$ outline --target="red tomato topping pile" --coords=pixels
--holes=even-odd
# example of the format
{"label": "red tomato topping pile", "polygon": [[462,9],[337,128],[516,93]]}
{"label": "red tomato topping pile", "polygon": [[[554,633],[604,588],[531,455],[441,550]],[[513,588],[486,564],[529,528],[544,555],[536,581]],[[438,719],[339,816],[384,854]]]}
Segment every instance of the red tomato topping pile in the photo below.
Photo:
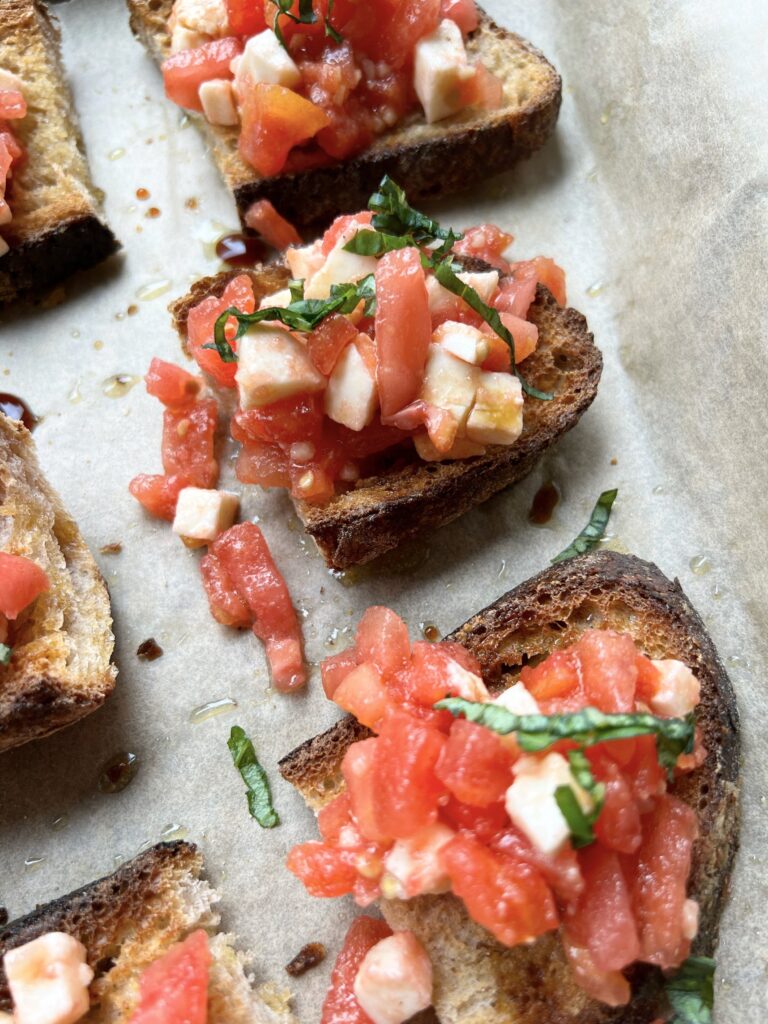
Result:
{"label": "red tomato topping pile", "polygon": [[207,932],[199,928],[182,942],[173,946],[161,957],[144,970],[139,980],[139,1003],[128,1024],[206,1024],[207,1015],[209,970],[211,959]]}
{"label": "red tomato topping pile", "polygon": [[26,557],[0,552],[0,615],[12,621],[42,593],[50,590],[50,580],[42,568]]}
{"label": "red tomato topping pile", "polygon": [[[349,747],[341,766],[347,789],[319,812],[320,840],[297,845],[289,854],[287,865],[313,895],[328,897],[351,893],[362,907],[377,899],[451,891],[463,901],[470,916],[502,943],[514,947],[561,926],[565,949],[579,984],[592,995],[614,1006],[626,1003],[631,995],[623,970],[638,960],[672,969],[687,957],[697,926],[697,905],[685,894],[697,826],[695,812],[669,793],[652,734],[584,748],[594,781],[605,786],[604,803],[596,819],[594,841],[576,849],[562,814],[554,841],[542,817],[547,799],[555,808],[554,789],[523,800],[520,780],[538,779],[539,788],[554,760],[569,772],[566,755],[576,744],[565,740],[538,754],[522,754],[513,734],[505,737],[433,707],[450,694],[474,701],[490,701],[477,661],[458,644],[410,643],[404,622],[386,608],[371,608],[361,619],[353,648],[326,659],[322,666],[323,687],[330,698],[375,734]],[[668,679],[688,669],[676,662],[652,662],[638,651],[631,637],[608,631],[588,630],[574,645],[521,672],[516,689],[503,698],[524,700],[527,713],[555,714],[591,706],[607,713],[630,712],[669,700]],[[697,757],[680,757],[676,772],[688,770],[704,756],[699,742]]]}

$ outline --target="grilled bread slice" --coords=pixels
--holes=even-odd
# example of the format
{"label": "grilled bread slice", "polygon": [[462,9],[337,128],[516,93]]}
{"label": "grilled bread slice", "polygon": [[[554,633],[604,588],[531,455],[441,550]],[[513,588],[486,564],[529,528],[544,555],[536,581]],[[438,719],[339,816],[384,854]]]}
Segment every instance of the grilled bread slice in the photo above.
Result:
{"label": "grilled bread slice", "polygon": [[[712,955],[738,841],[739,723],[733,690],[710,637],[677,582],[671,582],[653,565],[630,556],[603,550],[560,563],[517,587],[453,632],[447,639],[461,643],[478,658],[488,687],[497,693],[513,683],[522,665],[538,661],[555,649],[573,644],[587,628],[609,628],[630,634],[645,654],[653,658],[674,658],[684,661],[700,679],[702,690],[698,719],[708,754],[703,767],[675,782],[674,793],[699,811],[700,833],[694,852],[689,894],[700,903],[701,919],[694,954]],[[660,1015],[661,973],[655,968],[640,964],[632,970],[633,998],[630,1006],[612,1009],[591,999],[574,983],[557,935],[546,935],[529,947],[505,948],[469,919],[460,901],[450,895],[420,897],[411,901],[382,901],[382,912],[393,929],[412,929],[430,952],[435,974],[435,1010],[441,1024],[648,1024]],[[281,774],[298,788],[312,809],[320,809],[344,788],[339,767],[348,745],[371,734],[347,718],[325,733],[303,744],[280,762]]]}
{"label": "grilled bread slice", "polygon": [[0,307],[20,297],[37,297],[75,271],[96,265],[118,249],[118,243],[102,218],[99,199],[92,183],[78,124],[61,61],[59,30],[54,19],[40,0],[4,0],[0,5],[0,68],[17,75],[22,81],[29,111],[24,119],[13,123],[13,130],[29,156],[9,181],[8,198],[14,218],[0,232],[11,248],[0,260]]}
{"label": "grilled bread slice", "polygon": [[[540,286],[528,316],[539,327],[539,348],[523,363],[526,379],[537,388],[555,392],[553,401],[525,400],[523,433],[513,446],[489,446],[484,456],[455,461],[427,463],[417,459],[405,467],[359,482],[355,489],[336,496],[325,505],[311,505],[296,499],[296,511],[330,567],[343,570],[369,561],[426,530],[446,524],[528,474],[547,449],[575,425],[595,398],[602,369],[602,358],[584,317],[574,309],[559,307],[547,289]],[[188,310],[208,295],[220,295],[231,279],[244,271],[228,271],[197,281],[188,295],[170,306],[177,330],[185,341]],[[249,270],[258,304],[259,299],[285,286],[290,274],[277,264]],[[467,261],[467,269],[489,269],[477,261]]]}
{"label": "grilled bread slice", "polygon": [[5,952],[52,931],[67,932],[86,947],[88,963],[96,975],[90,987],[91,1009],[82,1020],[86,1024],[127,1024],[135,1007],[140,973],[174,944],[199,927],[209,932],[212,957],[209,980],[208,1024],[296,1024],[288,1006],[290,994],[268,984],[255,991],[246,972],[248,956],[233,949],[231,936],[216,932],[220,916],[214,905],[220,897],[201,876],[204,861],[194,845],[178,841],[157,845],[128,862],[112,874],[37,909],[0,930],[0,1010],[11,1010],[11,999],[1,961]]}
{"label": "grilled bread slice", "polygon": [[111,664],[114,642],[109,595],[97,566],[76,525],[41,472],[31,434],[18,422],[0,414],[0,551],[29,558],[46,571],[52,586],[15,620],[12,637],[13,657],[7,666],[0,665],[0,752],[46,735],[89,714],[102,704],[113,688],[117,669]]}
{"label": "grilled bread slice", "polygon": [[[356,157],[298,173],[263,178],[238,155],[238,128],[215,127],[196,114],[223,178],[232,192],[241,216],[255,199],[269,199],[282,214],[298,225],[323,224],[336,214],[361,210],[385,173],[407,184],[410,202],[448,195],[474,185],[477,181],[508,170],[513,163],[541,148],[554,130],[561,101],[561,78],[542,54],[522,38],[502,28],[483,14],[479,26],[466,43],[470,58],[478,58],[504,82],[504,104],[495,111],[467,111],[431,125],[418,113],[410,116]],[[166,27],[174,0],[128,0],[132,30],[158,63],[163,61],[170,53],[170,36]]]}

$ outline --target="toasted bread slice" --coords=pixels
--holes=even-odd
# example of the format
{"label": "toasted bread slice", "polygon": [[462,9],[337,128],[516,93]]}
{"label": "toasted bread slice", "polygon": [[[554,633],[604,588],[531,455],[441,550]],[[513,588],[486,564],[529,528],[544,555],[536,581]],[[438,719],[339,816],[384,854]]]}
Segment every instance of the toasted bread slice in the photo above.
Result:
{"label": "toasted bread slice", "polygon": [[12,634],[13,656],[8,666],[0,666],[0,752],[46,735],[81,718],[98,708],[114,688],[116,669],[111,663],[114,641],[109,596],[101,574],[73,519],[68,515],[40,469],[31,435],[20,423],[0,414],[0,551],[30,558],[47,572],[51,585],[50,591],[41,595],[17,618]]}
{"label": "toasted bread slice", "polygon": [[45,905],[0,930],[0,1010],[11,1010],[11,999],[2,965],[3,953],[51,931],[67,932],[84,944],[95,977],[90,987],[91,1009],[82,1021],[91,1024],[127,1024],[136,1005],[139,975],[150,964],[194,930],[203,927],[209,934],[212,957],[209,985],[208,1024],[290,1024],[296,1021],[289,1008],[290,994],[269,984],[255,991],[245,968],[250,957],[233,949],[231,936],[215,932],[221,918],[214,905],[220,897],[201,876],[204,861],[194,845],[178,841],[157,845],[128,862],[112,874]]}
{"label": "toasted bread slice", "polygon": [[[739,721],[732,687],[706,629],[677,582],[671,582],[653,565],[633,557],[603,550],[560,563],[521,584],[452,633],[447,639],[461,643],[479,659],[487,685],[496,693],[514,682],[522,665],[538,661],[555,649],[573,644],[587,628],[609,628],[630,634],[648,657],[682,659],[701,681],[702,697],[698,717],[708,754],[703,767],[675,782],[674,793],[699,811],[700,836],[695,845],[689,894],[700,902],[701,918],[694,953],[712,955],[738,841]],[[470,920],[459,900],[447,895],[420,897],[411,901],[382,901],[383,914],[394,929],[413,929],[431,955],[435,976],[435,1010],[442,1024],[648,1024],[661,1013],[661,974],[657,969],[641,964],[632,970],[633,998],[630,1006],[612,1009],[589,998],[573,981],[557,935],[546,935],[529,947],[505,948]],[[348,745],[370,734],[347,718],[322,735],[303,744],[280,762],[281,774],[298,788],[312,809],[319,809],[343,789],[340,765]]]}
{"label": "toasted bread slice", "polygon": [[37,297],[75,271],[91,267],[117,250],[118,243],[101,217],[101,202],[92,183],[74,108],[61,63],[59,30],[55,20],[40,0],[4,0],[0,6],[0,67],[17,75],[22,81],[29,111],[24,119],[13,123],[13,130],[29,156],[9,181],[8,197],[14,219],[0,231],[11,248],[0,260],[0,307],[20,297]]}
{"label": "toasted bread slice", "polygon": [[[336,214],[361,210],[385,173],[407,186],[410,202],[448,195],[473,185],[479,180],[507,170],[518,160],[541,148],[554,130],[561,101],[561,78],[540,52],[520,37],[500,27],[482,13],[479,27],[470,37],[466,46],[471,59],[478,58],[504,82],[504,104],[495,111],[469,110],[434,124],[427,124],[421,114],[412,114],[356,157],[298,173],[262,178],[238,153],[239,129],[211,125],[198,115],[192,115],[200,123],[223,178],[233,194],[241,217],[252,201],[268,198],[283,215],[299,225],[323,224]],[[170,54],[170,37],[166,26],[174,0],[128,0],[132,30],[159,63]]]}
{"label": "toasted bread slice", "polygon": [[[548,290],[540,285],[528,316],[539,329],[539,347],[523,364],[526,379],[538,388],[556,393],[552,402],[526,398],[523,433],[512,446],[489,446],[485,455],[469,459],[427,463],[415,458],[411,464],[380,476],[359,481],[356,487],[319,506],[295,500],[296,511],[330,567],[343,570],[369,561],[427,529],[446,524],[528,474],[547,449],[575,425],[595,398],[602,370],[602,359],[584,318],[577,310],[559,307]],[[184,340],[189,309],[208,295],[221,295],[228,281],[244,271],[228,271],[197,281],[189,294],[170,306],[177,330]],[[260,298],[284,287],[290,276],[286,268],[272,264],[249,271],[258,303]],[[467,269],[486,266],[469,260]]]}

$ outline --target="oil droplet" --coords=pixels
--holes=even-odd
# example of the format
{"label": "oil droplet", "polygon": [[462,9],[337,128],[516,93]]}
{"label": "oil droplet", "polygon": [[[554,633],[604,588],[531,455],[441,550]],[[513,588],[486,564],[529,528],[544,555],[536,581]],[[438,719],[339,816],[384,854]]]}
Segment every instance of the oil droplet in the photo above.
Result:
{"label": "oil droplet", "polygon": [[11,419],[20,421],[29,431],[33,431],[40,421],[40,418],[34,414],[26,403],[19,397],[10,393],[0,393],[0,412],[4,414]]}
{"label": "oil droplet", "polygon": [[665,495],[667,493],[665,485],[659,484],[653,488],[652,493],[657,496]]}
{"label": "oil droplet", "polygon": [[693,573],[700,576],[705,575],[710,572],[712,568],[712,564],[709,558],[705,555],[698,555],[691,558],[689,564]]}
{"label": "oil droplet", "polygon": [[161,216],[161,209],[155,206],[151,206],[145,213],[145,217],[149,219],[155,219]]}
{"label": "oil droplet", "polygon": [[340,631],[335,626],[325,640],[325,647],[334,647],[338,639]]}
{"label": "oil droplet", "polygon": [[497,578],[502,578],[506,574],[507,568],[507,563],[506,559],[502,559],[499,570],[497,574]]}
{"label": "oil droplet", "polygon": [[534,496],[528,515],[528,519],[532,524],[541,526],[549,523],[556,507],[560,500],[560,493],[553,481],[545,481],[540,487]]}
{"label": "oil droplet", "polygon": [[24,861],[24,867],[28,870],[37,870],[39,866],[47,859],[43,856],[29,856]]}
{"label": "oil droplet", "polygon": [[172,287],[172,281],[169,279],[159,279],[159,280],[145,284],[138,289],[135,294],[140,301],[150,301],[166,293]]}
{"label": "oil droplet", "polygon": [[749,660],[740,655],[733,655],[726,658],[726,664],[732,668],[749,670],[750,666]]}
{"label": "oil droplet", "polygon": [[115,315],[115,319],[119,321],[121,321],[125,319],[125,313],[121,312],[117,312]]}
{"label": "oil droplet", "polygon": [[435,642],[439,640],[441,635],[439,628],[434,623],[428,622],[420,622],[419,627],[425,639],[430,642]]}
{"label": "oil droplet", "polygon": [[164,827],[160,834],[161,841],[170,841],[187,838],[188,833],[188,829],[177,823],[170,823]]}
{"label": "oil droplet", "polygon": [[134,304],[130,304],[125,311],[128,316],[133,316],[137,314],[139,310],[138,306]]}
{"label": "oil droplet", "polygon": [[605,283],[602,281],[598,281],[587,287],[586,292],[587,296],[591,298],[595,298],[601,295],[605,288]]}
{"label": "oil droplet", "polygon": [[82,400],[82,396],[80,390],[80,380],[78,377],[67,396],[68,401],[72,404],[79,404]]}
{"label": "oil droplet", "polygon": [[713,599],[717,600],[721,600],[727,594],[727,590],[720,585],[721,584],[716,584],[712,591],[712,595]]}
{"label": "oil droplet", "polygon": [[93,347],[96,351],[100,351],[104,348],[104,344],[103,340],[98,339],[93,341]]}
{"label": "oil droplet", "polygon": [[586,177],[586,181],[590,183],[595,183],[598,179],[598,175],[597,168],[593,168]]}
{"label": "oil droplet", "polygon": [[185,200],[185,207],[190,210],[198,210],[199,200],[195,197],[190,197]]}
{"label": "oil droplet", "polygon": [[78,339],[81,335],[80,331],[76,329],[72,329],[70,332],[70,336],[74,339]]}
{"label": "oil droplet", "polygon": [[124,396],[143,378],[138,375],[120,374],[116,374],[104,380],[102,388],[103,393],[108,397],[113,398],[120,398]]}
{"label": "oil droplet", "polygon": [[111,151],[108,155],[108,159],[112,161],[118,160],[124,156],[126,152],[125,148],[121,147],[117,147]]}
{"label": "oil droplet", "polygon": [[136,190],[136,197],[140,200],[146,200],[150,198],[150,194],[149,190],[143,187],[141,187]]}
{"label": "oil droplet", "polygon": [[103,793],[114,794],[122,791],[131,783],[138,771],[139,763],[137,755],[131,752],[121,752],[109,760],[103,767],[99,777],[98,788]]}
{"label": "oil droplet", "polygon": [[179,129],[185,129],[191,124],[191,120],[188,114],[184,113],[180,118],[178,124]]}
{"label": "oil droplet", "polygon": [[154,840],[150,838],[142,842],[136,850],[136,854],[137,856],[145,852],[155,845]]}
{"label": "oil droplet", "polygon": [[51,828],[55,830],[61,830],[65,828],[69,825],[69,818],[67,814],[63,814],[52,820],[51,824]]}
{"label": "oil droplet", "polygon": [[113,863],[116,867],[120,867],[124,863],[125,859],[124,854],[116,854],[113,858]]}
{"label": "oil droplet", "polygon": [[195,708],[189,715],[189,720],[191,724],[198,724],[217,716],[231,712],[238,707],[237,701],[226,696],[225,698],[215,699]]}

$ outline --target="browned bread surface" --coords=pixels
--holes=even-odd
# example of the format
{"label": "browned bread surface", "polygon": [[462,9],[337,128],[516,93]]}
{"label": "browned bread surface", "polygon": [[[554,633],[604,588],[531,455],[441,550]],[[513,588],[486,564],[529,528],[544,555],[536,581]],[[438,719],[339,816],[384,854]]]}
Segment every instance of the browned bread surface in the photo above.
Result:
{"label": "browned bread surface", "polygon": [[30,558],[47,572],[52,588],[33,602],[12,625],[13,658],[8,666],[0,666],[0,752],[46,735],[81,718],[98,708],[114,688],[116,669],[111,663],[114,641],[109,597],[102,576],[78,529],[40,469],[32,436],[20,423],[0,414],[0,551]]}
{"label": "browned bread surface", "polygon": [[[466,45],[471,58],[477,57],[504,82],[504,103],[500,109],[488,112],[468,111],[430,126],[416,113],[378,139],[366,151],[354,158],[299,173],[262,178],[238,155],[238,128],[215,127],[196,115],[222,175],[234,195],[241,215],[255,199],[267,198],[291,221],[301,225],[320,224],[339,213],[360,210],[386,173],[405,186],[412,202],[448,195],[491,175],[500,173],[541,147],[553,132],[561,101],[561,78],[543,55],[523,39],[495,24],[485,14]],[[169,55],[170,39],[166,26],[174,0],[128,0],[132,30],[159,63]]]}
{"label": "browned bread surface", "polygon": [[[314,539],[329,566],[341,570],[367,562],[423,532],[446,524],[528,474],[546,450],[575,425],[595,398],[602,369],[602,359],[584,318],[577,310],[559,307],[548,290],[540,286],[528,316],[539,328],[539,346],[521,366],[526,379],[538,388],[556,393],[552,402],[526,398],[523,433],[512,446],[490,446],[484,456],[449,462],[426,463],[416,459],[402,468],[359,482],[356,488],[338,495],[322,506],[294,501],[307,533]],[[243,271],[228,271],[196,282],[189,294],[170,306],[177,329],[184,340],[188,310],[208,294],[220,296],[229,281]],[[278,264],[247,271],[253,281],[257,304],[261,298],[283,287],[290,274]]]}
{"label": "browned bread surface", "polygon": [[[572,644],[587,628],[610,628],[630,634],[649,657],[682,659],[695,673],[703,686],[698,720],[708,752],[704,766],[675,782],[674,793],[698,810],[701,834],[695,845],[689,892],[701,907],[700,931],[693,950],[700,955],[713,954],[738,842],[739,720],[732,687],[717,653],[701,621],[677,582],[669,581],[654,565],[616,552],[599,551],[558,564],[512,590],[457,629],[447,639],[459,642],[479,658],[488,687],[497,692],[514,683],[522,665],[537,661],[555,649]],[[430,896],[407,902],[383,901],[382,909],[392,928],[414,930],[431,954],[436,976],[436,1010],[442,1024],[648,1024],[660,1014],[661,978],[659,971],[642,964],[632,971],[633,999],[629,1007],[613,1010],[588,998],[573,982],[557,934],[545,936],[530,947],[505,948],[468,918],[460,902],[451,896]],[[318,810],[344,787],[339,768],[347,747],[368,733],[344,719],[326,733],[300,746],[279,763],[282,775],[299,789],[309,805]]]}
{"label": "browned bread surface", "polygon": [[0,259],[0,306],[22,296],[36,297],[76,270],[91,267],[117,250],[119,244],[101,218],[100,202],[91,180],[78,124],[61,62],[59,28],[41,0],[2,0],[0,7],[0,66],[21,77],[28,106],[27,116],[12,126],[29,157],[9,181],[8,197],[14,219],[0,230],[11,250]]}

